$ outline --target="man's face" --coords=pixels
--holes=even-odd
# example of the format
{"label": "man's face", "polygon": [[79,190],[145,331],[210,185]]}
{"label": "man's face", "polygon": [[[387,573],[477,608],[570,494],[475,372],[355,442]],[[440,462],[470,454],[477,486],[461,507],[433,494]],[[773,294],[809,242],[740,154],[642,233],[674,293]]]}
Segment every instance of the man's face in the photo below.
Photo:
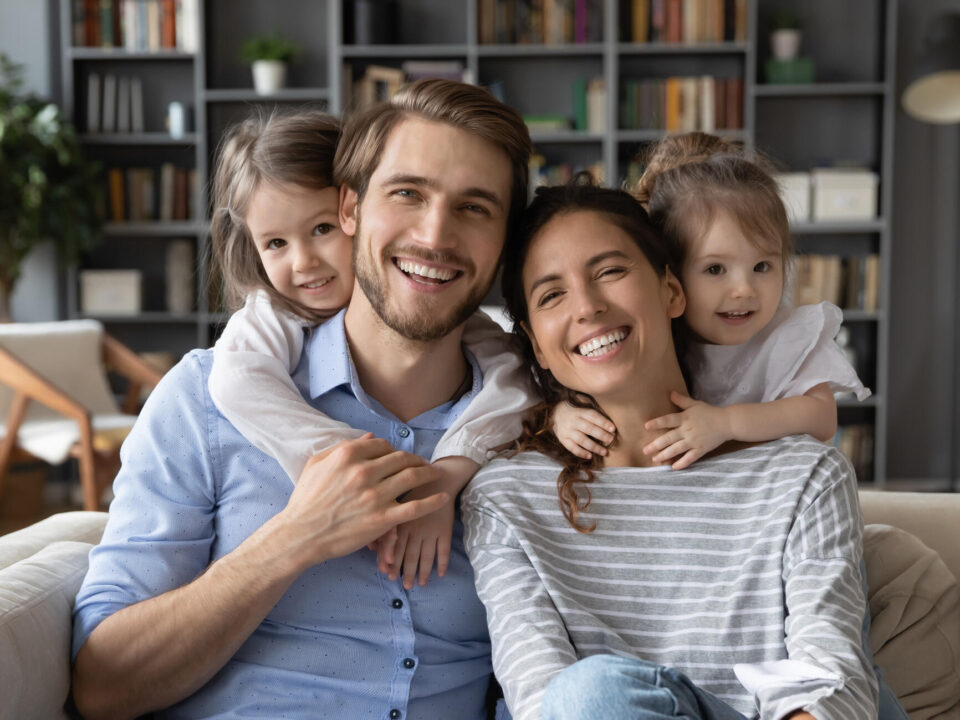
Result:
{"label": "man's face", "polygon": [[507,153],[480,137],[443,123],[408,117],[392,129],[362,202],[350,188],[341,191],[341,220],[344,231],[354,235],[354,268],[357,282],[380,319],[395,332],[411,340],[428,341],[443,337],[461,324],[477,309],[493,280],[505,239],[510,198],[511,168]]}

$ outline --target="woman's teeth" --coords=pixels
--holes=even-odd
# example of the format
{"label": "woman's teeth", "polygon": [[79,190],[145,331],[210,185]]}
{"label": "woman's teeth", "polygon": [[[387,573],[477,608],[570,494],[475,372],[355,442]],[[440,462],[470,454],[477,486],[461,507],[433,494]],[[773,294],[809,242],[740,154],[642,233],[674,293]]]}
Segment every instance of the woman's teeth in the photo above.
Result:
{"label": "woman's teeth", "polygon": [[424,278],[438,280],[441,282],[446,282],[451,280],[457,275],[456,271],[436,268],[417,264],[397,259],[396,263],[400,270],[411,276],[418,276],[413,279]]}
{"label": "woman's teeth", "polygon": [[588,357],[596,357],[607,353],[613,350],[626,336],[626,332],[622,330],[618,330],[604,335],[595,337],[579,346],[578,350],[581,355]]}

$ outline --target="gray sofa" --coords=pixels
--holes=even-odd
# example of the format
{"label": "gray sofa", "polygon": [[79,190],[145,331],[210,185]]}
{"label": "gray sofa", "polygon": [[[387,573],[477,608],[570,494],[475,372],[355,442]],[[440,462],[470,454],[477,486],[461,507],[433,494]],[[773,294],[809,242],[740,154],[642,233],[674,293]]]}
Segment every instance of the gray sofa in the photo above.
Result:
{"label": "gray sofa", "polygon": [[[887,681],[910,712],[912,720],[960,720],[960,597],[956,577],[960,576],[960,495],[864,492],[860,495],[867,527],[864,543],[870,587],[871,637],[877,663],[886,670]],[[62,708],[69,692],[69,658],[72,602],[86,571],[88,550],[101,539],[107,513],[73,512],[54,516],[25,529],[0,538],[0,720],[54,720],[68,717]]]}

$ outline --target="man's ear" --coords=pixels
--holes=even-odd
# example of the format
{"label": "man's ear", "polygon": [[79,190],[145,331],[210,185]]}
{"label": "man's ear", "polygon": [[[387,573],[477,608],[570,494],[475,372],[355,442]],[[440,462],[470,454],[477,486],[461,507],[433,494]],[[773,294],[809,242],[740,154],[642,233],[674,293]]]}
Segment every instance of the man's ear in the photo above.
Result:
{"label": "man's ear", "polygon": [[684,313],[686,304],[685,295],[680,282],[668,266],[665,271],[665,275],[663,280],[663,284],[666,297],[669,317],[674,318],[680,317]]}
{"label": "man's ear", "polygon": [[356,216],[358,205],[358,193],[345,185],[341,185],[340,190],[340,200],[338,212],[340,227],[345,234],[353,237],[356,233]]}
{"label": "man's ear", "polygon": [[531,342],[532,348],[538,363],[543,369],[548,370],[549,367],[539,345],[536,340],[533,333],[525,321],[521,321],[520,326]]}

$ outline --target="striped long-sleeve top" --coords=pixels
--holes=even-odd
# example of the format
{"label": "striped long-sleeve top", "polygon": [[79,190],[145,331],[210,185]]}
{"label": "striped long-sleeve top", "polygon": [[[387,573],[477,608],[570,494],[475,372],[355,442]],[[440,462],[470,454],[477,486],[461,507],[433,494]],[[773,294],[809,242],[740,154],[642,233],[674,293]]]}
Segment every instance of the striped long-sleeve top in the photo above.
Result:
{"label": "striped long-sleeve top", "polygon": [[[592,501],[581,520],[597,524],[592,534],[577,533],[558,508],[556,480],[561,466],[538,453],[525,453],[490,463],[473,478],[462,499],[466,546],[475,570],[478,593],[486,608],[492,641],[494,668],[514,720],[538,720],[543,692],[554,675],[583,657],[604,653],[640,658],[675,668],[746,716],[776,720],[802,707],[820,720],[866,720],[876,717],[876,679],[861,646],[861,622],[866,608],[859,575],[862,525],[854,476],[846,459],[835,450],[802,435],[702,460],[683,472],[664,468],[610,468],[598,472],[590,490]],[[748,691],[735,675],[734,665],[752,689]]]}

